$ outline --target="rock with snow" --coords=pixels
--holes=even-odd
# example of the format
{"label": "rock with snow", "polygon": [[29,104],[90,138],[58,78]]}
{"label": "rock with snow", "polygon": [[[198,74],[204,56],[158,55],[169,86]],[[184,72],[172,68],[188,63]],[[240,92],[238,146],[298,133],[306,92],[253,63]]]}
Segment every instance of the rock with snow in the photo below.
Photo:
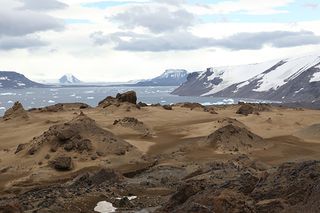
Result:
{"label": "rock with snow", "polygon": [[59,81],[60,84],[78,84],[83,83],[80,80],[73,75],[71,74],[66,74],[60,78]]}
{"label": "rock with snow", "polygon": [[320,54],[318,55],[309,55],[305,56],[272,61],[262,63],[237,66],[210,68],[203,72],[192,73],[188,77],[188,81],[175,90],[172,94],[187,96],[210,96],[236,98],[244,98],[291,102],[295,101],[304,102],[309,102],[319,100],[320,88]]}
{"label": "rock with snow", "polygon": [[19,73],[10,71],[0,71],[0,89],[15,89],[34,88],[40,88],[45,87],[45,85],[38,83],[34,82],[27,78],[23,75]]}
{"label": "rock with snow", "polygon": [[178,86],[187,81],[188,72],[186,70],[180,69],[168,69],[161,75],[155,78],[148,80],[141,81],[136,84],[136,85],[141,86]]}

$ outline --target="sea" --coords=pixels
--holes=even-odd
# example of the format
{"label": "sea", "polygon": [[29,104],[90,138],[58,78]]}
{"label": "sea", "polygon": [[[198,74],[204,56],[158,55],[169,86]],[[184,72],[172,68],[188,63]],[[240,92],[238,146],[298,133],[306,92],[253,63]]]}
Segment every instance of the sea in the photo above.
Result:
{"label": "sea", "polygon": [[166,104],[171,104],[183,102],[197,102],[206,105],[235,104],[239,101],[254,102],[267,102],[262,100],[244,99],[218,98],[216,97],[196,97],[171,95],[171,92],[177,87],[163,86],[137,87],[120,86],[114,87],[109,86],[107,87],[72,87],[50,88],[41,88],[19,89],[0,89],[0,116],[2,116],[6,110],[12,106],[15,101],[20,101],[23,105],[25,109],[37,108],[52,105],[59,103],[70,103],[79,102],[86,103],[92,106],[97,106],[99,102],[108,96],[114,96],[118,93],[122,93],[131,90],[136,91],[139,100],[148,104],[152,104],[159,103],[163,105]]}

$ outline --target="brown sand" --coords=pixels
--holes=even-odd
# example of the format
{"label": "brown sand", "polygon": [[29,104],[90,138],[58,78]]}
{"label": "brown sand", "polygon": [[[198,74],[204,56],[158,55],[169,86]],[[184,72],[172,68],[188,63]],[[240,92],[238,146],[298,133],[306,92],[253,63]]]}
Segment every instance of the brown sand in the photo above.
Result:
{"label": "brown sand", "polygon": [[[133,107],[133,105],[124,103],[120,106],[115,106],[79,109],[80,108],[70,108],[54,112],[49,110],[37,110],[28,112],[29,119],[15,118],[15,122],[0,121],[0,172],[0,190],[19,188],[70,177],[74,173],[84,169],[101,166],[118,169],[124,172],[138,169],[149,163],[148,156],[157,156],[160,165],[177,165],[197,163],[204,163],[216,160],[230,159],[232,155],[225,153],[219,153],[214,146],[210,147],[203,146],[210,134],[223,127],[232,124],[244,128],[268,145],[258,149],[244,149],[238,154],[236,150],[233,155],[244,153],[256,160],[275,165],[288,161],[315,159],[320,160],[320,139],[317,126],[311,126],[320,122],[320,111],[306,109],[302,110],[274,107],[269,111],[262,112],[246,116],[235,113],[240,106],[227,106],[215,107],[216,114],[211,114],[202,110],[191,110],[187,108],[176,106],[171,110],[165,110],[161,107],[144,107],[140,109]],[[45,141],[33,156],[26,154],[27,149],[15,155],[18,144],[26,144],[30,145],[36,142],[39,137],[52,126],[60,126],[75,119],[80,113],[81,109],[87,117],[94,120],[97,127],[104,131],[112,133],[120,140],[133,146],[134,151],[121,155],[110,153],[95,158],[91,158],[99,149],[98,145],[100,138],[93,135],[97,132],[87,132],[82,136],[90,139],[95,149],[85,155],[73,151],[67,152],[62,148],[55,153],[50,152],[51,144]],[[152,137],[141,137],[141,132],[134,131],[130,128],[115,128],[113,124],[115,120],[121,119],[125,117],[133,117],[147,125],[148,129],[152,129]],[[71,156],[75,165],[73,171],[63,172],[56,171],[49,166],[49,160],[59,154]]]}

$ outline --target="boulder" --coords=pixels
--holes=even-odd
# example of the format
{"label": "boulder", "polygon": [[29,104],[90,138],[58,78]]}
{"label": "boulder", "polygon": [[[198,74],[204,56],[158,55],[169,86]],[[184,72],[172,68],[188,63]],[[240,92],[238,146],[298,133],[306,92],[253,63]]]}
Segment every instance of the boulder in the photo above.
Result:
{"label": "boulder", "polygon": [[54,159],[54,160],[50,162],[51,166],[55,169],[59,171],[69,171],[73,169],[73,165],[72,158],[70,157],[61,156]]}
{"label": "boulder", "polygon": [[170,105],[163,105],[163,107],[162,105],[163,109],[168,110],[172,110],[172,106]]}
{"label": "boulder", "polygon": [[137,99],[136,92],[134,91],[127,91],[129,92],[121,93],[123,94],[119,93],[117,94],[116,99],[120,102],[128,102],[136,105]]}
{"label": "boulder", "polygon": [[253,114],[254,110],[254,107],[252,105],[248,104],[243,104],[243,106],[242,104],[236,113],[237,114],[241,114],[247,116],[250,114]]}

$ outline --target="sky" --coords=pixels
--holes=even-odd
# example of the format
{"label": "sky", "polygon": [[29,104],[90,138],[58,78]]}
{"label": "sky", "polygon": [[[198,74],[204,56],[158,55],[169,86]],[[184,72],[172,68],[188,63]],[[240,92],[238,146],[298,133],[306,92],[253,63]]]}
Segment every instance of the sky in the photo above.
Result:
{"label": "sky", "polygon": [[114,0],[110,1],[88,0],[0,0],[0,71],[17,71],[34,80],[40,81],[59,78],[66,73],[71,73],[81,80],[88,82],[118,82],[136,79],[146,79],[159,75],[166,69],[185,69],[191,72],[204,70],[208,67],[230,66],[234,65],[254,63],[308,54],[320,54],[320,0],[229,0],[225,1],[217,0]]}

